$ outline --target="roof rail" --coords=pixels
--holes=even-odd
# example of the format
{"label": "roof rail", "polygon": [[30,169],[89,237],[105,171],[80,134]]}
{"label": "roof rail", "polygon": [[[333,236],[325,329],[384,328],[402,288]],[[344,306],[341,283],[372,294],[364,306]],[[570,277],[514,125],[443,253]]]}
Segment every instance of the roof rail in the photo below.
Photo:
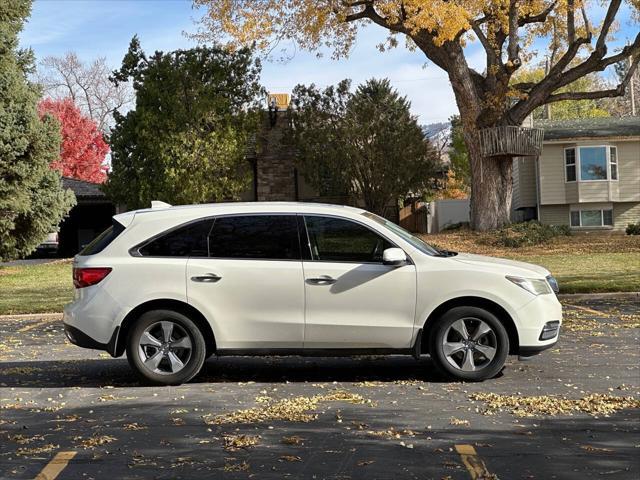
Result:
{"label": "roof rail", "polygon": [[153,200],[151,203],[151,208],[153,209],[168,208],[173,206],[165,202],[156,200]]}

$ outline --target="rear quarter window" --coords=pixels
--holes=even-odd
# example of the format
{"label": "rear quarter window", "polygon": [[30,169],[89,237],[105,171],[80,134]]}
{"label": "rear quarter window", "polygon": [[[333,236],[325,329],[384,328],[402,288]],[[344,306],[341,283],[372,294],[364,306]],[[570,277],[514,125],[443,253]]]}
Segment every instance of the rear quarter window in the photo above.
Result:
{"label": "rear quarter window", "polygon": [[104,250],[118,236],[125,230],[124,226],[115,220],[113,220],[113,224],[94,239],[80,251],[79,255],[83,256],[94,255]]}
{"label": "rear quarter window", "polygon": [[209,253],[208,243],[207,238],[213,224],[213,219],[206,219],[178,227],[155,238],[138,248],[138,254],[142,256],[165,257],[207,257]]}

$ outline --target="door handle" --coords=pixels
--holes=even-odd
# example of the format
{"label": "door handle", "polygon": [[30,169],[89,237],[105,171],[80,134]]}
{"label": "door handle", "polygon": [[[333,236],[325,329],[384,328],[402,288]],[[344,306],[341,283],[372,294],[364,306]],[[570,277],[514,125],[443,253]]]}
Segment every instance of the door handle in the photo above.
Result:
{"label": "door handle", "polygon": [[191,277],[191,280],[195,282],[208,283],[214,283],[219,281],[222,277],[217,275],[218,274],[211,273],[207,273],[207,274],[200,276],[195,276]]}
{"label": "door handle", "polygon": [[322,276],[314,278],[309,278],[305,281],[309,284],[316,285],[330,285],[336,283],[337,280],[327,275],[322,275]]}

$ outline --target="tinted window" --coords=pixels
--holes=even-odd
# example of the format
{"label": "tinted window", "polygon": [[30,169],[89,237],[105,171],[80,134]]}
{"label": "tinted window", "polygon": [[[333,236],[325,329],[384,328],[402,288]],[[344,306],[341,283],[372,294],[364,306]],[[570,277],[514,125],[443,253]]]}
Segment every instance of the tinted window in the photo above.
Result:
{"label": "tinted window", "polygon": [[118,222],[113,220],[112,226],[103,232],[93,240],[80,251],[79,255],[84,256],[96,254],[103,250],[121,233],[125,230],[125,227]]}
{"label": "tinted window", "polygon": [[252,216],[240,216],[220,217],[216,219],[209,238],[210,257],[221,258],[261,259],[280,260],[300,260],[300,251],[296,215],[254,215]]}
{"label": "tinted window", "polygon": [[313,260],[322,261],[338,261],[358,263],[369,262],[381,262],[384,249],[393,247],[389,242],[363,225],[351,221],[330,217],[306,216],[305,221],[311,247]]}
{"label": "tinted window", "polygon": [[144,256],[187,257],[191,256],[196,257],[208,257],[207,237],[211,229],[213,219],[208,219],[186,225],[166,233],[148,243],[139,249],[140,254]]}

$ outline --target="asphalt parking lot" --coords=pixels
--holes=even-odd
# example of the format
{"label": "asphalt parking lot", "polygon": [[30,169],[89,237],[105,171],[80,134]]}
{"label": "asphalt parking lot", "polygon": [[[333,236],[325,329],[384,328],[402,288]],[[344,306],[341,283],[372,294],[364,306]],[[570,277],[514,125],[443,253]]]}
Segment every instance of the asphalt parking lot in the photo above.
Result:
{"label": "asphalt parking lot", "polygon": [[566,323],[558,347],[524,363],[512,358],[500,377],[478,384],[449,382],[436,374],[427,355],[418,362],[406,357],[314,358],[210,358],[203,371],[192,383],[178,387],[149,387],[137,383],[124,359],[111,359],[107,354],[81,349],[66,343],[58,316],[0,319],[0,479],[46,478],[73,479],[201,478],[418,479],[640,479],[640,311],[636,300],[622,300],[565,302]]}

